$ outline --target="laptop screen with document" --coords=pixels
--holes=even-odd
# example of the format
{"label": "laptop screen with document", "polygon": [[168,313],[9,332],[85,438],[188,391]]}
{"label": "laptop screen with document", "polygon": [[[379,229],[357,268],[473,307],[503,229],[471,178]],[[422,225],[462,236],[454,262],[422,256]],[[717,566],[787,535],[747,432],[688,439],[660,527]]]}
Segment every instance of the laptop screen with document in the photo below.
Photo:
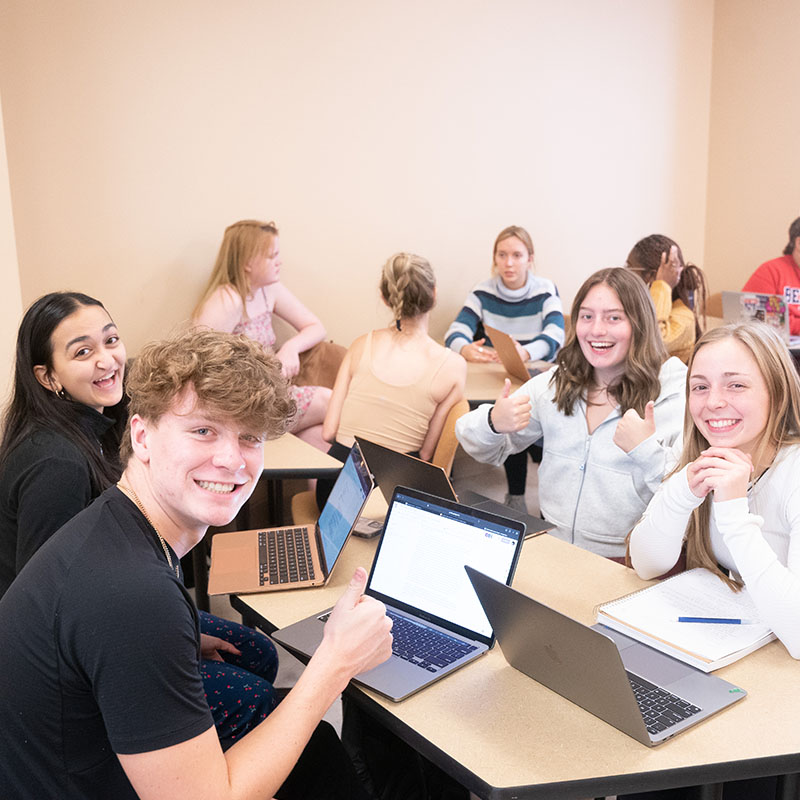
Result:
{"label": "laptop screen with document", "polygon": [[479,511],[398,487],[393,498],[366,592],[391,605],[411,612],[431,621],[445,620],[461,629],[478,635],[488,642],[492,641],[492,627],[464,570],[464,565],[473,565],[505,583],[513,573],[518,553],[517,545],[524,532],[510,520],[507,527],[496,517],[487,520]]}

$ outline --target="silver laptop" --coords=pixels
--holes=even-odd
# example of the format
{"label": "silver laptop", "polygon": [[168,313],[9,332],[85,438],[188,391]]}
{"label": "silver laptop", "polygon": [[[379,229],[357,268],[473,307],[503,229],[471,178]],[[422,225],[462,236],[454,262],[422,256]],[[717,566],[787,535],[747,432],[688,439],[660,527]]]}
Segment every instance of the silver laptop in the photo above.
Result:
{"label": "silver laptop", "polygon": [[745,697],[744,690],[711,674],[705,673],[602,625],[587,627],[467,565],[466,570],[495,632],[505,658],[515,668],[645,745],[657,745]]}
{"label": "silver laptop", "polygon": [[[501,582],[511,582],[524,536],[525,524],[400,486],[393,495],[365,593],[384,602],[393,621],[393,652],[388,661],[355,677],[355,681],[395,701],[402,700],[484,654],[494,642],[492,627],[463,569],[468,564],[479,566]],[[272,638],[291,650],[305,656],[312,656],[322,639],[327,612],[313,616],[275,632]]]}
{"label": "silver laptop", "polygon": [[779,295],[751,292],[722,291],[722,298],[723,319],[726,324],[745,322],[753,320],[763,322],[773,327],[786,343],[790,344],[789,314],[784,297]]}
{"label": "silver laptop", "polygon": [[211,561],[208,584],[208,595],[261,592],[325,585],[329,579],[336,563],[373,488],[373,481],[358,445],[354,444],[315,525],[302,525],[280,528],[259,529],[217,534],[212,539]]}
{"label": "silver laptop", "polygon": [[540,518],[531,516],[470,490],[466,490],[457,495],[444,470],[438,466],[409,455],[397,452],[356,435],[355,439],[361,449],[366,463],[388,504],[397,486],[404,486],[468,505],[474,508],[480,508],[495,514],[512,518],[525,523],[527,538],[552,529],[554,525]]}

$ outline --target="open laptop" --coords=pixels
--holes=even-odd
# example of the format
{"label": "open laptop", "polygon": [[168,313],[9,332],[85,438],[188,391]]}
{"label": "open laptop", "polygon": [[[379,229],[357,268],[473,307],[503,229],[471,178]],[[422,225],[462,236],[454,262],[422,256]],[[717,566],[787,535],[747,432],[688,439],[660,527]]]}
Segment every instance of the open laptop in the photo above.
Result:
{"label": "open laptop", "polygon": [[505,658],[515,668],[647,746],[657,745],[745,697],[746,691],[713,675],[705,673],[602,625],[588,627],[466,565],[467,573],[494,629]]}
{"label": "open laptop", "polygon": [[543,370],[527,366],[517,351],[515,340],[509,335],[499,330],[484,324],[483,326],[501,362],[508,373],[524,383]]}
{"label": "open laptop", "polygon": [[788,345],[790,341],[789,316],[785,300],[781,295],[747,292],[722,291],[722,302],[723,318],[726,323],[738,323],[753,320],[760,321],[772,326]]}
{"label": "open laptop", "polygon": [[355,440],[359,445],[368,467],[387,502],[390,503],[396,486],[404,486],[468,505],[474,508],[480,508],[500,516],[506,516],[524,523],[526,527],[526,538],[542,533],[555,527],[551,523],[516,510],[496,501],[469,490],[457,495],[444,470],[438,466],[409,455],[395,451],[356,435]]}
{"label": "open laptop", "polygon": [[373,487],[373,482],[360,448],[354,444],[316,524],[218,534],[213,537],[208,587],[208,594],[261,592],[323,585],[327,581],[364,506]]}
{"label": "open laptop", "polygon": [[[388,661],[355,677],[355,681],[395,701],[400,701],[482,655],[493,645],[492,628],[464,571],[464,564],[478,565],[500,581],[511,582],[524,536],[524,524],[410,489],[398,486],[393,496],[365,592],[383,602],[393,620],[393,652]],[[291,650],[310,657],[321,641],[328,611],[311,617],[275,632],[273,638]]]}

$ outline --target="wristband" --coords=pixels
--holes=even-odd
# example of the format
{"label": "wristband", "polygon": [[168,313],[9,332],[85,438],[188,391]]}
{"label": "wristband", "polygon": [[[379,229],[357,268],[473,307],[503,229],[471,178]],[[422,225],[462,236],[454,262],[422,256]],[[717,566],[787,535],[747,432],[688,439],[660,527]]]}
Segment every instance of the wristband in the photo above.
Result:
{"label": "wristband", "polygon": [[496,434],[500,433],[494,426],[492,420],[492,412],[493,406],[491,406],[488,411],[487,418],[488,424],[491,431]]}

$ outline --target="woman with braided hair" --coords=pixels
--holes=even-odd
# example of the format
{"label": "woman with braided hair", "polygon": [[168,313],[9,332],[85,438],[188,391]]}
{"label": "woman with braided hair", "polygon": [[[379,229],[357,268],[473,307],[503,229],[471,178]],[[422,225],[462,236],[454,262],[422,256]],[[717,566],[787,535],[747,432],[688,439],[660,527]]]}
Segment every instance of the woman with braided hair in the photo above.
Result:
{"label": "woman with braided hair", "polygon": [[699,314],[703,316],[707,295],[707,287],[703,271],[695,265],[685,263],[681,249],[675,241],[661,234],[652,234],[638,241],[627,257],[626,266],[636,272],[648,286],[654,304],[663,341],[669,355],[676,356],[687,363],[695,342],[702,334]]}
{"label": "woman with braided hair", "polygon": [[[323,426],[323,437],[332,444],[329,453],[343,461],[357,435],[399,452],[411,453],[425,460],[432,457],[448,413],[452,406],[463,397],[466,375],[466,364],[463,358],[442,346],[429,336],[429,316],[436,299],[435,277],[429,262],[422,257],[408,253],[396,253],[383,266],[380,284],[381,297],[392,314],[392,323],[387,327],[369,332],[354,341],[340,366]],[[318,483],[318,500],[323,498],[324,488]]]}

